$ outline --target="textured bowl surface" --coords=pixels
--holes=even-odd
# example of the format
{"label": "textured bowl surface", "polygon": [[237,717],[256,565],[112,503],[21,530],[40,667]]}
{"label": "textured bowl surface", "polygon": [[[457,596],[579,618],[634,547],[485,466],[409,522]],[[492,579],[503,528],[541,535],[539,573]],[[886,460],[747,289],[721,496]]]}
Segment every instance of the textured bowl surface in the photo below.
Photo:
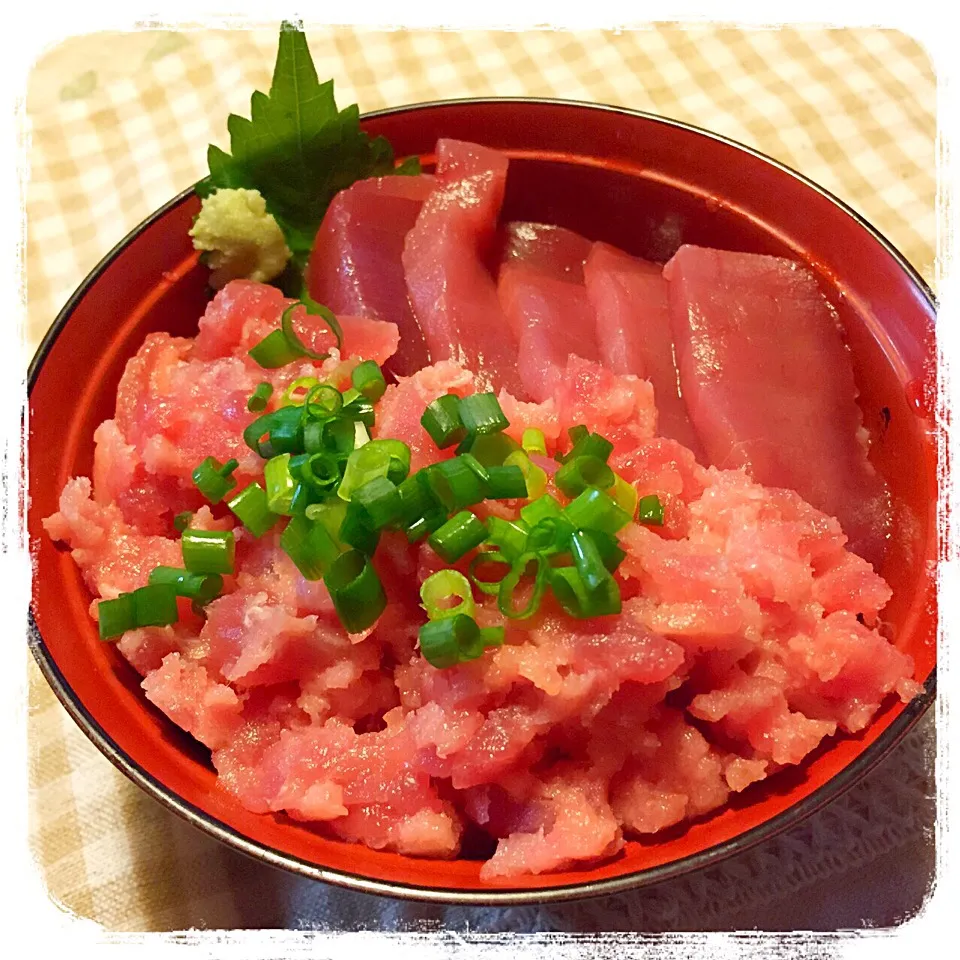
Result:
{"label": "textured bowl surface", "polygon": [[421,861],[331,840],[284,816],[252,815],[219,788],[206,751],[145,701],[136,674],[110,645],[100,644],[88,611],[91,598],[68,552],[45,537],[40,520],[56,510],[59,491],[71,475],[91,475],[94,427],[113,415],[116,387],[126,362],[151,330],[191,336],[208,298],[205,272],[192,251],[187,233],[199,203],[189,191],[172,201],[121,243],[86,280],[59,317],[30,368],[29,529],[35,560],[32,645],[43,672],[76,721],[107,756],[156,799],[216,837],[262,860],[316,878],[374,892],[440,901],[483,902],[542,901],[614,892],[700,867],[778,832],[820,807],[852,784],[897,743],[933,699],[936,651],[935,566],[937,554],[937,448],[932,416],[934,303],[919,277],[888,243],[840,202],[797,174],[737,144],[681,124],[623,110],[552,101],[492,100],[428,104],[369,115],[364,128],[388,136],[399,157],[418,153],[427,165],[438,136],[471,140],[504,150],[512,161],[503,216],[558,224],[662,262],[683,242],[792,257],[809,264],[840,314],[851,346],[867,425],[881,435],[870,455],[894,491],[896,531],[883,572],[895,593],[884,617],[896,626],[896,644],[913,656],[924,692],[908,706],[890,699],[866,731],[826,743],[801,766],[750,788],[714,816],[644,842],[631,841],[616,859],[595,868],[523,879],[497,888],[479,881],[479,861]]}

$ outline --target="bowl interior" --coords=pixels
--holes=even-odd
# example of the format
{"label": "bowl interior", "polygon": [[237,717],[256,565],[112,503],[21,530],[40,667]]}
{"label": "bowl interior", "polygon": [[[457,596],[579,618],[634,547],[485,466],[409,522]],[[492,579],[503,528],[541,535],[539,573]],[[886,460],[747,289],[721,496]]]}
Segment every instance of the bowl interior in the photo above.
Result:
{"label": "bowl interior", "polygon": [[116,387],[126,362],[150,330],[192,335],[207,300],[206,273],[191,250],[187,231],[199,204],[191,195],[173,202],[124,243],[80,291],[45,344],[31,386],[29,434],[29,529],[34,559],[34,609],[41,664],[78,721],[113,760],[158,798],[205,829],[258,857],[326,879],[383,892],[446,899],[537,899],[602,892],[680,872],[763,838],[818,807],[864,772],[906,731],[932,696],[935,660],[936,448],[930,400],[934,377],[933,306],[917,279],[887,245],[834,200],[771,161],[717,138],[648,116],[551,102],[493,101],[442,104],[376,114],[363,121],[368,132],[386,134],[400,156],[419,154],[427,164],[439,135],[472,140],[505,150],[512,160],[503,217],[556,223],[662,262],[683,242],[793,257],[810,264],[842,319],[852,350],[866,423],[876,437],[871,456],[893,490],[897,528],[883,572],[895,592],[886,614],[899,646],[914,657],[917,681],[929,683],[926,695],[907,707],[891,698],[866,732],[826,744],[803,765],[747,790],[719,814],[649,841],[631,841],[617,859],[598,867],[513,881],[500,889],[480,882],[478,860],[422,861],[333,841],[283,816],[251,815],[217,787],[207,752],[153,708],[139,690],[139,678],[110,645],[101,644],[87,610],[91,599],[68,552],[48,541],[39,521],[56,510],[59,491],[70,476],[91,474],[94,428],[113,414]]}

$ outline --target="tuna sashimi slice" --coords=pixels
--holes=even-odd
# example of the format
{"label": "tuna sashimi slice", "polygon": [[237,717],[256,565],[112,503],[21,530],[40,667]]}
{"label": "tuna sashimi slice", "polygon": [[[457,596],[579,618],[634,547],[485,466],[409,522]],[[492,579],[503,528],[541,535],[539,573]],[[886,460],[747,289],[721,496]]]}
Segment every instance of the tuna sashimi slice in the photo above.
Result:
{"label": "tuna sashimi slice", "polygon": [[671,314],[682,390],[694,425],[712,462],[720,468],[747,467],[759,484],[793,489],[817,508],[838,519],[849,540],[850,548],[878,566],[883,557],[890,526],[890,504],[887,486],[868,461],[850,354],[842,339],[836,315],[819,290],[813,274],[791,260],[684,245],[663,270],[670,287]]}
{"label": "tuna sashimi slice", "polygon": [[432,176],[425,175],[417,177],[393,176],[363,180],[336,195],[326,213],[316,238],[307,269],[307,283],[312,296],[335,312],[395,323],[400,331],[400,346],[389,365],[396,374],[409,375],[429,363],[429,355],[423,334],[409,304],[402,260],[404,242],[434,184]]}
{"label": "tuna sashimi slice", "polygon": [[601,362],[616,374],[633,374],[648,379],[653,384],[658,414],[658,434],[681,442],[703,463],[704,455],[680,392],[669,312],[668,285],[658,264],[633,257],[608,244],[598,243],[593,246],[584,268],[586,294],[596,318],[596,338]]}
{"label": "tuna sashimi slice", "polygon": [[584,264],[594,243],[575,232],[559,226],[523,221],[512,221],[504,225],[501,234],[500,274],[509,266],[516,263],[535,270],[540,274],[580,284],[584,281]]}
{"label": "tuna sashimi slice", "polygon": [[594,327],[594,316],[583,282],[583,254],[589,250],[589,241],[572,232],[558,228],[539,228],[532,224],[511,224],[507,232],[507,242],[498,282],[498,296],[505,315],[519,341],[518,368],[527,391],[538,403],[548,399],[553,393],[549,365],[564,366],[570,353],[588,360],[599,360]]}
{"label": "tuna sashimi slice", "polygon": [[480,390],[505,388],[518,397],[526,399],[517,370],[517,347],[497,298],[496,284],[483,261],[492,241],[504,193],[508,161],[504,155],[484,147],[442,138],[437,144],[437,182],[406,239],[402,257],[410,300],[434,362],[448,358],[475,372]]}

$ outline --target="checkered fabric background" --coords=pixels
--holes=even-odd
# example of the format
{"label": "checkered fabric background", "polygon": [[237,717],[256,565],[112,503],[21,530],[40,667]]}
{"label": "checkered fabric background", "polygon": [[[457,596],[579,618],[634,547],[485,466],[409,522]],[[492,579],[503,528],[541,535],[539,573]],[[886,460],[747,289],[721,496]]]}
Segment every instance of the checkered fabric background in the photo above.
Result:
{"label": "checkered fabric background", "polygon": [[[876,30],[737,29],[664,27],[616,32],[440,32],[306,26],[319,75],[336,78],[338,103],[358,102],[363,110],[441,98],[487,95],[550,96],[625,105],[697,124],[757,148],[803,172],[853,206],[891,240],[931,283],[935,280],[936,90],[935,70],[918,43],[897,32]],[[27,336],[31,353],[74,288],[105,253],[150,212],[203,175],[207,142],[225,145],[227,112],[248,113],[251,90],[268,88],[276,46],[276,27],[246,31],[145,31],[70,38],[40,59],[28,79],[29,150],[27,279],[29,308]],[[31,664],[28,729],[31,761],[31,844],[53,899],[113,930],[164,930],[192,926],[283,926],[293,922],[285,878],[211,842],[174,819],[125,780],[79,733]],[[929,871],[929,855],[916,848],[899,857],[900,870]],[[737,921],[748,927],[762,920],[748,914]],[[767,904],[766,914],[787,908]],[[801,911],[798,925],[812,925]],[[849,877],[836,890],[851,890]]]}

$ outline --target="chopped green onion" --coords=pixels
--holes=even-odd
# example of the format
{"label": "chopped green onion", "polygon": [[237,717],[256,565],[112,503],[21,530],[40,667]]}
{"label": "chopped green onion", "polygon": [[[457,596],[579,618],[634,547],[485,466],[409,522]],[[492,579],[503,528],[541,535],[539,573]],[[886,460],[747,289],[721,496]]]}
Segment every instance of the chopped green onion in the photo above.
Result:
{"label": "chopped green onion", "polygon": [[477,436],[469,435],[456,447],[456,454],[471,453],[483,466],[502,465],[510,454],[522,450],[519,444],[505,433],[501,432]]}
{"label": "chopped green onion", "polygon": [[[281,329],[291,348],[301,356],[320,361],[325,360],[330,354],[320,354],[307,347],[299,337],[293,327],[292,320],[293,311],[299,306],[305,306],[300,300],[285,308],[281,316]],[[336,337],[339,326],[334,315],[325,307],[314,305],[320,307],[318,314],[327,324]]]}
{"label": "chopped green onion", "polygon": [[561,515],[562,509],[558,501],[552,495],[544,494],[523,507],[520,511],[520,516],[531,528],[547,517],[556,517]]}
{"label": "chopped green onion", "polygon": [[387,438],[382,438],[374,442],[379,444],[381,449],[385,449],[389,453],[390,459],[387,476],[392,482],[398,485],[406,479],[410,471],[411,455],[410,449],[406,444],[399,440]]}
{"label": "chopped green onion", "polygon": [[524,451],[515,451],[505,459],[504,466],[514,466],[520,469],[523,475],[526,487],[526,496],[531,499],[538,498],[546,492],[547,478],[546,472],[532,461]]}
{"label": "chopped green onion", "polygon": [[414,543],[419,541],[438,530],[447,522],[448,516],[446,511],[440,506],[435,506],[404,529],[409,543]]}
{"label": "chopped green onion", "polygon": [[239,465],[237,459],[231,459],[221,465],[214,457],[207,457],[192,472],[192,480],[204,497],[211,503],[216,504],[222,501],[228,492],[237,485],[237,481],[230,475]]}
{"label": "chopped green onion", "polygon": [[390,443],[399,441],[375,440],[351,452],[347,460],[342,481],[337,491],[339,497],[349,502],[355,489],[378,477],[388,477],[392,460]]}
{"label": "chopped green onion", "polygon": [[335,541],[339,539],[339,535],[348,507],[346,503],[338,498],[329,498],[321,502],[307,506],[305,512],[307,518],[314,521],[320,522]]}
{"label": "chopped green onion", "polygon": [[474,437],[503,431],[510,424],[502,410],[495,394],[491,393],[480,393],[470,395],[461,399],[459,407],[460,418],[469,435]]}
{"label": "chopped green onion", "polygon": [[351,373],[351,382],[356,390],[372,403],[379,401],[386,389],[386,381],[379,366],[374,360],[366,360],[357,365]]}
{"label": "chopped green onion", "polygon": [[424,659],[437,669],[446,669],[461,662],[461,651],[466,646],[472,647],[478,639],[480,631],[474,619],[464,614],[460,614],[454,617],[429,621],[420,628],[419,635],[420,650]]}
{"label": "chopped green onion", "polygon": [[505,638],[505,630],[503,626],[480,629],[475,636],[468,636],[461,639],[460,646],[460,662],[467,662],[480,658],[487,648],[502,646]]}
{"label": "chopped green onion", "polygon": [[[509,558],[499,551],[483,551],[477,553],[469,565],[468,572],[473,584],[482,592],[489,595],[497,595],[502,581],[511,572],[513,560],[519,558]],[[504,568],[497,579],[487,579],[479,576],[477,569],[486,565],[497,565]]]}
{"label": "chopped green onion", "polygon": [[207,604],[219,595],[223,587],[223,578],[218,574],[201,574],[193,573],[185,569],[165,566],[158,566],[152,570],[149,576],[149,584],[167,584],[173,587],[177,595],[185,597],[195,601],[201,606]]}
{"label": "chopped green onion", "polygon": [[267,496],[265,490],[257,483],[252,483],[232,498],[227,504],[230,510],[238,517],[245,529],[258,538],[272,528],[279,520],[280,516],[272,512],[267,505]]}
{"label": "chopped green onion", "polygon": [[490,484],[490,474],[486,466],[482,465],[471,453],[465,453],[456,458],[468,466],[482,482],[485,486]]}
{"label": "chopped green onion", "polygon": [[365,510],[352,501],[347,506],[346,512],[338,534],[340,541],[367,555],[372,555],[378,546],[380,537],[380,528],[374,528]]}
{"label": "chopped green onion", "polygon": [[342,552],[322,522],[309,519],[304,514],[297,514],[289,521],[280,538],[281,547],[294,563],[304,578],[313,581],[322,579]]}
{"label": "chopped green onion", "polygon": [[181,537],[181,547],[184,564],[187,570],[193,573],[214,574],[232,574],[234,569],[235,539],[232,531],[210,531],[189,529],[184,531]]}
{"label": "chopped green onion", "polygon": [[439,449],[443,449],[461,442],[466,436],[467,431],[462,422],[459,411],[460,400],[455,394],[448,394],[435,400],[429,404],[421,417],[421,423]]}
{"label": "chopped green onion", "polygon": [[527,540],[527,550],[547,555],[568,551],[570,547],[570,540],[575,528],[563,515],[552,517],[546,517],[541,520],[530,530]]}
{"label": "chopped green onion", "polygon": [[100,600],[97,605],[98,627],[100,639],[104,641],[113,639],[137,627],[135,601],[132,593],[121,593],[117,598],[108,600]]}
{"label": "chopped green onion", "polygon": [[184,511],[175,515],[173,522],[174,529],[178,532],[181,532],[189,527],[193,517],[193,513],[190,511]]}
{"label": "chopped green onion", "polygon": [[255,389],[253,394],[248,398],[247,405],[248,412],[260,412],[266,409],[269,400],[273,393],[273,386],[268,382],[261,382]]}
{"label": "chopped green onion", "polygon": [[592,592],[598,589],[603,582],[610,575],[595,542],[589,533],[581,530],[573,531],[570,540],[571,550],[576,568],[584,583],[588,592]]}
{"label": "chopped green onion", "polygon": [[355,388],[351,387],[342,392],[343,402],[345,406],[362,397],[362,395]]}
{"label": "chopped green onion", "polygon": [[386,599],[381,582],[369,559],[360,551],[352,550],[340,555],[334,562],[324,579],[337,613],[348,633],[361,633],[376,622],[386,606]]}
{"label": "chopped green onion", "polygon": [[335,416],[340,412],[343,406],[343,396],[336,388],[329,384],[323,383],[317,383],[306,396],[304,402],[304,412],[308,417],[319,420],[325,420]]}
{"label": "chopped green onion", "polygon": [[368,429],[372,428],[375,422],[375,412],[372,404],[365,398],[361,396],[345,404],[342,408],[342,414],[347,417],[353,420],[362,422]]}
{"label": "chopped green onion", "polygon": [[377,477],[354,490],[351,499],[351,506],[363,511],[364,518],[372,530],[379,530],[391,524],[400,515],[401,501],[397,486],[385,477]]}
{"label": "chopped green onion", "polygon": [[288,387],[283,395],[282,405],[295,405],[302,406],[307,397],[312,390],[319,385],[319,379],[313,376],[305,376],[295,379]]}
{"label": "chopped green onion", "polygon": [[451,512],[481,502],[487,495],[486,484],[462,457],[456,457],[449,460],[441,461],[422,471],[429,489],[434,496],[438,500]]}
{"label": "chopped green onion", "polygon": [[589,535],[592,539],[608,571],[613,574],[627,555],[620,547],[616,537],[598,530],[590,530]]}
{"label": "chopped green onion", "polygon": [[141,627],[170,625],[178,620],[177,593],[172,585],[160,583],[141,587],[133,591],[131,595],[134,602],[136,626]]}
{"label": "chopped green onion", "polygon": [[302,354],[293,347],[282,330],[274,330],[255,345],[247,354],[264,369],[274,369],[282,367],[298,359]]}
{"label": "chopped green onion", "polygon": [[614,535],[631,520],[630,515],[625,512],[606,494],[595,487],[589,487],[564,508],[563,514],[578,529],[598,530],[608,534]]}
{"label": "chopped green onion", "polygon": [[637,518],[639,522],[651,525],[663,525],[664,521],[664,507],[658,496],[654,494],[645,496],[639,499]]}
{"label": "chopped green onion", "polygon": [[554,567],[549,573],[551,587],[559,603],[568,614],[581,619],[605,615],[618,614],[621,610],[621,596],[619,588],[614,578],[609,576],[602,580],[595,590],[590,591],[576,567]]}
{"label": "chopped green onion", "polygon": [[356,448],[356,426],[364,427],[346,418],[336,416],[327,419],[311,420],[305,424],[303,433],[304,449],[307,453],[333,452],[346,457]]}
{"label": "chopped green onion", "polygon": [[358,448],[372,441],[367,429],[363,423],[357,420],[354,425],[355,427],[355,433],[354,448]]}
{"label": "chopped green onion", "polygon": [[[456,570],[447,569],[436,572],[426,579],[421,586],[420,593],[424,608],[430,620],[446,619],[462,614],[473,617],[475,613],[475,603],[470,583],[465,576]],[[458,601],[453,605],[449,605],[452,600]]]}
{"label": "chopped green onion", "polygon": [[301,408],[294,406],[287,406],[263,415],[258,418],[245,428],[243,435],[244,442],[262,457],[268,459],[283,452],[296,453],[301,452],[303,436],[301,421]]}
{"label": "chopped green onion", "polygon": [[400,500],[400,506],[398,519],[401,526],[406,527],[414,523],[438,505],[429,488],[419,473],[408,477],[398,485],[398,493]]}
{"label": "chopped green onion", "polygon": [[592,455],[583,455],[570,460],[563,464],[556,473],[554,479],[556,486],[569,497],[574,498],[589,487],[597,487],[604,490],[614,484],[614,474],[610,467],[601,459]]}
{"label": "chopped green onion", "polygon": [[480,633],[480,639],[484,650],[494,647],[498,647],[502,646],[505,640],[505,629],[502,625],[493,627],[481,628]]}
{"label": "chopped green onion", "polygon": [[331,492],[339,484],[341,477],[339,465],[334,456],[328,453],[317,453],[309,456],[300,467],[300,474],[304,482],[311,486],[314,490],[321,494]]}
{"label": "chopped green onion", "polygon": [[[539,608],[546,582],[547,565],[542,557],[535,553],[525,553],[514,562],[509,573],[501,580],[498,592],[498,607],[505,616],[512,619],[525,619],[533,615]],[[536,563],[533,588],[526,605],[519,609],[516,608],[514,595],[530,563]]]}
{"label": "chopped green onion", "polygon": [[525,552],[529,530],[517,523],[494,516],[487,521],[487,526],[489,533],[488,542],[499,548],[505,557],[512,561]]}
{"label": "chopped green onion", "polygon": [[509,499],[526,498],[528,494],[524,473],[518,466],[510,465],[506,466],[492,466],[488,467],[489,477],[489,498],[498,500]]}
{"label": "chopped green onion", "polygon": [[489,537],[488,531],[481,521],[473,514],[468,511],[463,511],[456,514],[431,535],[428,542],[435,552],[448,563],[454,563]]}
{"label": "chopped green onion", "polygon": [[577,439],[574,441],[574,431],[584,430],[587,428],[573,428],[569,433],[573,445],[570,451],[559,459],[561,463],[567,463],[582,456],[593,456],[605,463],[613,449],[613,444],[601,435],[596,433],[582,432],[576,432]]}
{"label": "chopped green onion", "polygon": [[292,515],[291,507],[297,483],[291,472],[290,465],[291,456],[288,452],[272,458],[264,465],[264,480],[267,498],[267,508],[275,514]]}
{"label": "chopped green onion", "polygon": [[538,428],[526,428],[523,433],[521,444],[524,451],[528,454],[533,453],[545,456],[547,452],[545,436],[542,430]]}
{"label": "chopped green onion", "polygon": [[619,476],[615,474],[614,484],[612,489],[608,489],[607,492],[622,510],[623,510],[633,518],[636,514],[639,496],[635,487]]}

